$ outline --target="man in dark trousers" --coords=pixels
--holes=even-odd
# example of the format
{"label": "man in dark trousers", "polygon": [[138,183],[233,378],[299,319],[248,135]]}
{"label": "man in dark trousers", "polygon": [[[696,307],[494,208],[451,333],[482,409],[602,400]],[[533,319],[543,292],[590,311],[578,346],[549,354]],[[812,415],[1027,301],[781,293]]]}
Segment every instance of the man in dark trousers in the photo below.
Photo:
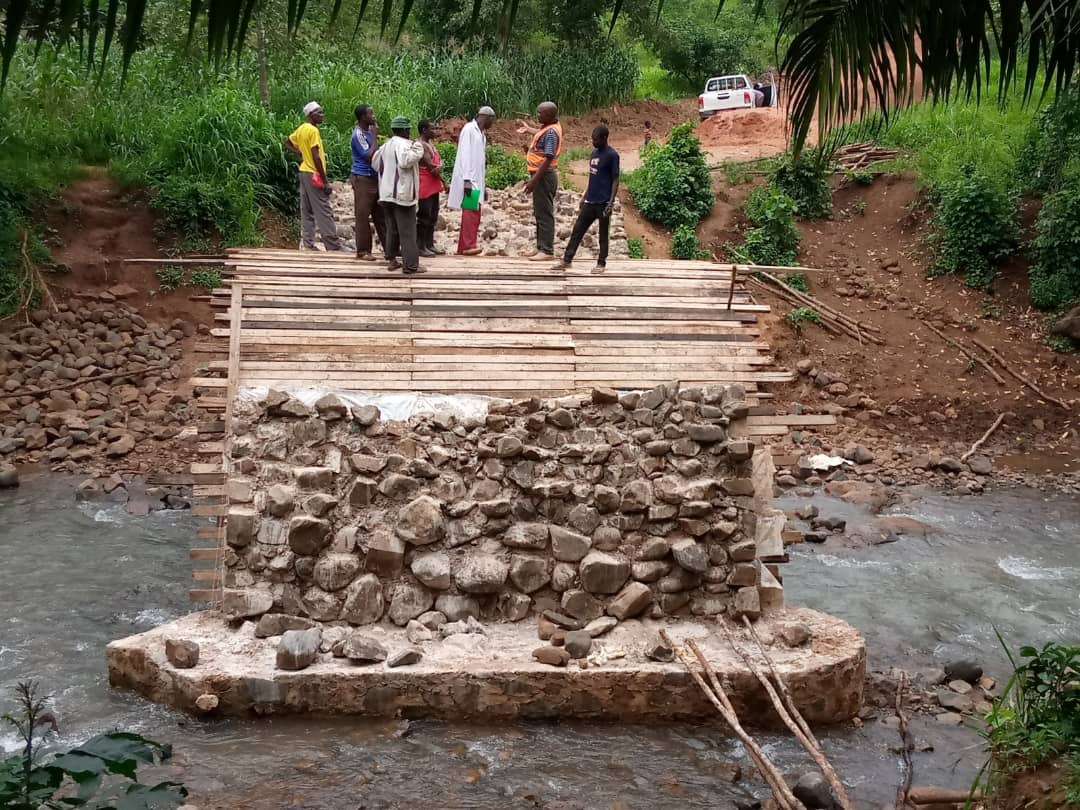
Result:
{"label": "man in dark trousers", "polygon": [[351,178],[354,196],[356,258],[374,262],[372,231],[373,225],[381,246],[386,247],[385,213],[379,201],[378,176],[370,163],[378,147],[378,128],[372,106],[360,103],[355,109],[356,124],[351,136],[352,170]]}
{"label": "man in dark trousers", "polygon": [[546,100],[537,107],[537,116],[540,126],[535,128],[523,122],[521,131],[533,133],[533,139],[526,156],[526,161],[529,178],[524,187],[525,193],[533,195],[533,211],[536,224],[536,251],[529,259],[535,261],[550,260],[554,255],[555,225],[555,200],[558,189],[558,160],[563,148],[563,132],[558,117],[558,109],[555,103]]}
{"label": "man in dark trousers", "polygon": [[566,269],[570,267],[582,239],[594,221],[599,221],[599,256],[593,272],[600,273],[605,269],[609,248],[609,234],[611,217],[620,182],[620,160],[618,152],[608,144],[609,131],[607,126],[602,124],[595,127],[592,133],[594,149],[590,158],[588,187],[582,200],[574,227],[562,260],[555,267],[559,269]]}

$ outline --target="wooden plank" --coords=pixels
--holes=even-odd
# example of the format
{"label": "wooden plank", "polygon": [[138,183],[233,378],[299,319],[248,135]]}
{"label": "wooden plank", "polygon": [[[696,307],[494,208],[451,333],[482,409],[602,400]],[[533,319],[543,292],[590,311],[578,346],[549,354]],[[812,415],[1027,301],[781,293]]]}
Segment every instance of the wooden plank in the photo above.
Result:
{"label": "wooden plank", "polygon": [[793,414],[791,415],[749,415],[746,420],[747,425],[799,426],[836,425],[836,417],[829,414]]}
{"label": "wooden plank", "polygon": [[192,568],[192,580],[201,582],[221,583],[220,571],[216,568]]}
{"label": "wooden plank", "polygon": [[223,517],[227,515],[228,507],[226,504],[208,504],[198,503],[193,505],[191,511],[193,516],[200,517]]}
{"label": "wooden plank", "polygon": [[195,485],[193,488],[193,497],[198,498],[212,498],[225,496],[225,485]]}
{"label": "wooden plank", "polygon": [[223,389],[227,387],[228,382],[225,378],[203,377],[192,377],[189,382],[193,387],[200,388],[219,388]]}
{"label": "wooden plank", "polygon": [[156,486],[188,486],[192,484],[193,479],[191,473],[181,473],[177,474],[167,473],[148,473],[146,480],[147,485]]}
{"label": "wooden plank", "polygon": [[201,442],[196,445],[196,452],[200,455],[223,455],[225,443],[222,441],[214,441],[212,442]]}
{"label": "wooden plank", "polygon": [[196,536],[200,539],[211,539],[218,540],[222,539],[224,531],[224,526],[199,526],[196,530]]}
{"label": "wooden plank", "polygon": [[194,548],[189,551],[190,560],[195,561],[217,561],[223,556],[224,550],[220,548]]}
{"label": "wooden plank", "polygon": [[221,601],[222,597],[222,592],[220,588],[215,589],[190,589],[189,595],[190,600],[196,602],[214,602]]}

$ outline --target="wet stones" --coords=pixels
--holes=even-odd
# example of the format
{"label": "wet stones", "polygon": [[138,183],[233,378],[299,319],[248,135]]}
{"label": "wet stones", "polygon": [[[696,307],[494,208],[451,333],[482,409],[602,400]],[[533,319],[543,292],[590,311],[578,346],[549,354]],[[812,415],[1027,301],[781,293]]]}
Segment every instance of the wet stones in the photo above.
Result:
{"label": "wet stones", "polygon": [[613,594],[620,590],[631,574],[630,563],[626,559],[604,552],[592,551],[582,560],[579,573],[583,588],[590,593],[599,594]]}

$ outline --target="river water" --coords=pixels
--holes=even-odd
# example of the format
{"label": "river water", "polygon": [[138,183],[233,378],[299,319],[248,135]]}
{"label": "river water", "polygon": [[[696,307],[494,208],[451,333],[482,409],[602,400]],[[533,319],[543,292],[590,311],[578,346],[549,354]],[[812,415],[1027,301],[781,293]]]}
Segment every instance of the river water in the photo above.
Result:
{"label": "river water", "polygon": [[[9,708],[10,687],[23,678],[37,678],[60,718],[58,745],[74,745],[92,734],[117,727],[173,743],[176,755],[164,774],[184,781],[201,808],[529,808],[560,800],[589,808],[722,808],[763,788],[750,780],[732,786],[718,779],[719,763],[749,764],[738,743],[725,736],[717,725],[634,726],[573,723],[467,726],[421,721],[409,726],[353,719],[195,720],[108,687],[102,650],[108,641],[153,627],[187,612],[188,560],[196,519],[186,512],[162,512],[135,519],[118,506],[74,502],[72,480],[43,476],[25,478],[20,490],[0,492],[0,707]],[[930,494],[893,511],[935,525],[941,532],[861,549],[796,546],[785,572],[788,601],[840,615],[865,633],[875,669],[899,664],[911,670],[962,655],[974,657],[995,675],[1005,670],[994,628],[1015,645],[1080,638],[1080,503],[1018,490],[962,499]],[[876,722],[824,732],[823,743],[861,808],[892,801],[898,776],[895,732]],[[965,787],[980,763],[978,736],[968,729],[949,729],[917,717],[913,733],[934,744],[936,752],[916,755],[916,782]],[[763,738],[781,767],[796,773],[808,759],[784,736]],[[852,508],[819,495],[822,514],[844,513]],[[14,751],[15,737],[0,728],[0,753]]]}

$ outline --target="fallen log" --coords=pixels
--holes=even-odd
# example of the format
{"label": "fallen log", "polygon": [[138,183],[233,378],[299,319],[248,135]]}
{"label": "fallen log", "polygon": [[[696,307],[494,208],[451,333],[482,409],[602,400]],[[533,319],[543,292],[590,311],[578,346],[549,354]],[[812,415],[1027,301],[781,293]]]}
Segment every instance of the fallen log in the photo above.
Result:
{"label": "fallen log", "polygon": [[1064,402],[1046,394],[1031,381],[1018,372],[1010,365],[1005,360],[996,350],[980,341],[973,338],[973,343],[988,353],[1007,371],[1013,376],[1033,391],[1041,398],[1068,411],[1069,407]]}
{"label": "fallen log", "polygon": [[981,791],[957,790],[934,786],[913,786],[908,793],[908,801],[915,806],[938,804],[965,804],[969,798],[980,801],[983,797]]}
{"label": "fallen log", "polygon": [[908,720],[903,710],[903,701],[907,683],[906,673],[901,673],[898,684],[895,704],[896,712],[899,721],[898,732],[901,739],[901,780],[897,789],[896,810],[903,810],[909,802],[909,795],[913,778],[914,767],[911,755],[914,745],[908,727]]}
{"label": "fallen log", "polygon": [[932,325],[924,320],[920,322],[947,343],[960,351],[974,361],[982,365],[994,378],[998,383],[1003,385],[1006,383],[1005,379],[992,368],[989,363],[968,349],[958,342],[949,337]]}

